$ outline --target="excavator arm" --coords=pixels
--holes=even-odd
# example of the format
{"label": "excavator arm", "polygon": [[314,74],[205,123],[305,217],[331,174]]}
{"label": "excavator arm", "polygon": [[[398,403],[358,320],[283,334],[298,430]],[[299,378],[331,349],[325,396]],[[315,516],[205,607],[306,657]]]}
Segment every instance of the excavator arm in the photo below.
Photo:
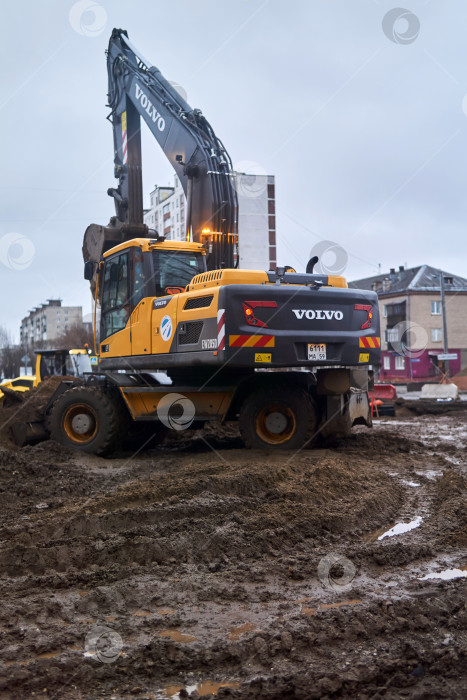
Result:
{"label": "excavator arm", "polygon": [[114,199],[116,213],[107,227],[90,224],[84,236],[83,255],[85,260],[99,260],[102,254],[112,246],[135,237],[157,235],[145,226],[143,217],[142,165],[140,127],[143,119],[177,173],[187,198],[187,239],[198,242],[203,240],[203,229],[216,233],[217,253],[212,261],[212,267],[233,266],[233,249],[229,242],[229,234],[237,233],[237,200],[233,179],[232,163],[227,151],[200,110],[192,108],[169,82],[137,52],[130,42],[126,30],[113,29],[107,53],[109,118],[113,126],[115,175],[119,182],[118,186],[107,191]]}

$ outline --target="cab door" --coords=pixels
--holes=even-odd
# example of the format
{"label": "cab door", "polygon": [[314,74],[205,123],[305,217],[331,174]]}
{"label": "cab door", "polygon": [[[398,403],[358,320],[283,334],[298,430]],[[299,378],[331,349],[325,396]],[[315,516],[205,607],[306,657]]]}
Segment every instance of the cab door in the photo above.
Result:
{"label": "cab door", "polygon": [[105,259],[104,265],[102,297],[100,342],[102,358],[109,357],[126,356],[131,354],[131,334],[129,321],[131,310],[130,285],[130,251],[128,250]]}
{"label": "cab door", "polygon": [[151,316],[153,299],[151,295],[151,281],[154,275],[152,271],[151,264],[150,253],[143,253],[140,247],[132,247],[130,262],[131,269],[130,273],[131,297],[131,316],[130,320],[131,334],[131,353],[133,356],[151,354]]}

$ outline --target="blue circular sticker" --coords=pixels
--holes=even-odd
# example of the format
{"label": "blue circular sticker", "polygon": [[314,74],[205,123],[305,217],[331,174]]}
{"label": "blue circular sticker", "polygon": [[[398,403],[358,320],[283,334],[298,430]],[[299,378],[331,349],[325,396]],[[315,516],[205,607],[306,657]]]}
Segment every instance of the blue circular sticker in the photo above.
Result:
{"label": "blue circular sticker", "polygon": [[161,336],[164,341],[168,341],[172,334],[172,329],[173,329],[171,317],[167,315],[162,318],[160,329],[161,327]]}

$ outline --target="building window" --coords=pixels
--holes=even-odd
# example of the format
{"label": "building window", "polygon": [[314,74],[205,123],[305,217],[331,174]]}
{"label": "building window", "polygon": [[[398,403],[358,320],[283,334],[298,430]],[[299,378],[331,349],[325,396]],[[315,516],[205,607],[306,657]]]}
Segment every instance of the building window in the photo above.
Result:
{"label": "building window", "polygon": [[390,356],[384,356],[383,361],[383,366],[384,370],[390,370],[391,368]]}
{"label": "building window", "polygon": [[441,301],[431,301],[431,314],[434,315],[440,315],[441,313]]}
{"label": "building window", "polygon": [[392,328],[386,330],[386,341],[389,342],[398,342],[399,340],[399,332],[398,328]]}
{"label": "building window", "polygon": [[383,317],[386,318],[387,318],[387,305],[383,305]]}
{"label": "building window", "polygon": [[442,332],[440,328],[434,328],[431,330],[431,334],[432,342],[441,342],[442,338]]}
{"label": "building window", "polygon": [[403,356],[397,355],[395,358],[395,369],[398,370],[404,370],[405,368],[405,359]]}

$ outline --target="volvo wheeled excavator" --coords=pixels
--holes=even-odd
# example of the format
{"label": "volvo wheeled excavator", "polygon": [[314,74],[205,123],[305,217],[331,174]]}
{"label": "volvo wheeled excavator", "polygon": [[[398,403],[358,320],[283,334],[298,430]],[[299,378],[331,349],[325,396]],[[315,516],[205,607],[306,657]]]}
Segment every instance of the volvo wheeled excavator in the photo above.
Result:
{"label": "volvo wheeled excavator", "polygon": [[[238,209],[232,165],[229,154],[200,110],[192,109],[172,85],[137,52],[122,29],[112,31],[107,54],[110,116],[113,128],[116,186],[108,191],[115,203],[115,213],[107,226],[89,225],[84,238],[85,278],[90,281],[95,301],[95,320],[100,307],[99,329],[95,322],[96,350],[100,357],[98,371],[77,382],[61,384],[50,401],[44,419],[44,432],[62,444],[101,455],[114,450],[128,432],[154,441],[161,440],[167,428],[199,427],[209,420],[238,421],[246,447],[298,450],[319,438],[347,434],[355,423],[371,424],[368,390],[372,387],[374,369],[380,364],[378,299],[374,292],[350,289],[343,277],[314,274],[315,257],[301,273],[286,266],[267,271],[237,268]],[[171,240],[144,225],[140,121],[144,120],[180,179],[187,198],[186,241]]]}

